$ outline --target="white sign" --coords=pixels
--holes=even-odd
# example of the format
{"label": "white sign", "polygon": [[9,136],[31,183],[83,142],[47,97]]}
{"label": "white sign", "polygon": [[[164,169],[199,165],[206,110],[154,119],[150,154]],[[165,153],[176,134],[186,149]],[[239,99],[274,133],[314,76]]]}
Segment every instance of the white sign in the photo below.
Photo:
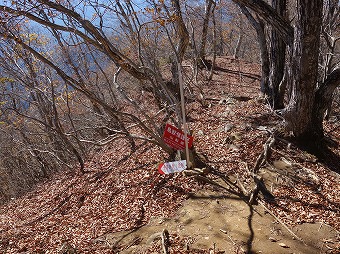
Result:
{"label": "white sign", "polygon": [[168,174],[178,172],[180,172],[186,169],[187,167],[187,165],[186,160],[182,160],[180,161],[176,161],[172,162],[162,163],[158,166],[158,170],[160,174]]}

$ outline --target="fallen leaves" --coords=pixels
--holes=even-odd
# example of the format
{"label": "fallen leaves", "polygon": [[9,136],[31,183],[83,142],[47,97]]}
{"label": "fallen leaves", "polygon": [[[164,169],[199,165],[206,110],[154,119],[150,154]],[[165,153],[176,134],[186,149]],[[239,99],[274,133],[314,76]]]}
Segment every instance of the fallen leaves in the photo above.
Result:
{"label": "fallen leaves", "polygon": [[[121,141],[105,147],[86,162],[87,173],[83,175],[76,175],[71,172],[63,172],[54,176],[47,182],[37,185],[33,191],[0,207],[0,253],[36,252],[53,253],[66,243],[82,253],[112,253],[109,247],[94,242],[95,239],[108,233],[131,229],[144,225],[153,217],[161,217],[166,218],[176,213],[177,209],[190,193],[196,192],[201,186],[192,179],[179,174],[164,176],[159,175],[155,167],[166,157],[158,148],[148,144],[137,142],[138,149],[133,152],[128,149],[129,145],[126,141]],[[274,125],[277,119],[267,107],[253,98],[257,96],[259,86],[257,82],[241,86],[237,83],[238,78],[221,73],[207,86],[203,86],[204,93],[214,98],[226,93],[230,99],[234,96],[251,98],[246,101],[212,102],[210,108],[205,108],[195,101],[188,105],[190,129],[194,131],[194,143],[196,150],[207,157],[211,166],[228,175],[237,174],[245,185],[250,185],[249,175],[244,163],[252,167],[263,148],[263,144],[267,139],[267,132],[263,130],[263,126]],[[310,171],[306,175],[302,170],[297,177],[291,177],[287,174],[273,190],[276,202],[269,202],[265,204],[281,220],[289,225],[305,222],[322,222],[330,225],[339,230],[340,198],[339,178],[330,171],[326,165],[304,160],[299,157],[300,151],[292,145],[288,151],[283,143],[277,142],[275,149],[292,157]],[[174,253],[184,253],[194,239],[181,237],[170,233],[170,245]],[[255,72],[258,66],[243,64],[248,72]],[[309,176],[318,175],[318,189],[312,184],[313,178]],[[208,253],[201,250],[190,249],[190,253]],[[276,154],[274,149],[273,159],[280,159],[283,154]],[[225,62],[220,62],[221,67],[231,67]],[[159,250],[159,244],[149,249]],[[269,238],[273,242],[279,242],[279,239]],[[332,125],[328,123],[326,129],[332,129]],[[330,244],[330,240],[325,238],[325,244]],[[290,247],[280,242],[282,248]],[[339,136],[340,129],[333,134]],[[228,233],[220,229],[223,234]]]}
{"label": "fallen leaves", "polygon": [[[183,179],[182,175],[165,177],[160,176],[154,168],[145,168],[141,164],[139,169],[131,170],[137,165],[132,160],[129,167],[121,168],[117,164],[114,170],[101,174],[103,169],[95,162],[88,163],[87,168],[92,169],[91,173],[80,176],[73,176],[65,173],[55,176],[57,181],[51,180],[48,184],[37,187],[28,202],[24,197],[13,201],[2,207],[8,212],[0,215],[1,221],[0,226],[2,238],[8,239],[0,242],[0,250],[4,250],[8,253],[16,253],[24,248],[31,250],[57,250],[64,240],[81,250],[91,249],[93,239],[105,233],[128,229],[145,224],[151,216],[169,216],[175,212],[181,201],[185,199],[185,194],[194,190],[198,186],[191,179]],[[150,147],[151,158],[155,158],[155,151]],[[103,253],[101,249],[98,253]]]}

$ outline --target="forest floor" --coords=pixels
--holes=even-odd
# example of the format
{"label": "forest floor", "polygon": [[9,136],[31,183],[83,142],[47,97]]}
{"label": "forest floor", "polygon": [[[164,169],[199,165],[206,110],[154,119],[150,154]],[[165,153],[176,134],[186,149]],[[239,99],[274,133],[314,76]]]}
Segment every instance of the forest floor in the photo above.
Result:
{"label": "forest floor", "polygon": [[259,194],[253,205],[249,205],[241,191],[251,193],[255,185],[252,171],[260,154],[264,151],[264,145],[271,136],[281,119],[259,97],[259,65],[223,57],[217,59],[217,67],[211,82],[204,81],[204,71],[200,77],[200,87],[207,100],[204,108],[196,99],[186,104],[189,126],[193,133],[195,149],[206,157],[214,172],[200,178],[181,174],[159,175],[157,165],[166,159],[166,154],[151,144],[139,142],[136,151],[131,151],[126,141],[120,141],[96,151],[86,162],[86,175],[67,171],[58,173],[26,194],[0,206],[0,253],[164,253],[163,247],[171,253],[340,253],[340,120],[340,108],[337,103],[330,120],[325,123],[325,132],[330,148],[323,158],[318,158],[299,148],[288,140],[277,138],[271,145],[269,156],[258,172],[270,194]]}

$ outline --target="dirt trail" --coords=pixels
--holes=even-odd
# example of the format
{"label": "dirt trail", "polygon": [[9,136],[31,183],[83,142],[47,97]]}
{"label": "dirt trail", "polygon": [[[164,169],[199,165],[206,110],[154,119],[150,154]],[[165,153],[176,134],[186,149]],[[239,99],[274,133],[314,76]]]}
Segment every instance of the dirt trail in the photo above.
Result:
{"label": "dirt trail", "polygon": [[[336,244],[337,232],[330,227],[320,224],[306,224],[300,225],[293,229],[297,236],[303,239],[303,242],[297,240],[273,217],[260,205],[250,207],[236,196],[222,195],[220,191],[215,191],[212,190],[199,192],[186,201],[175,217],[171,218],[153,218],[148,225],[134,231],[124,231],[106,235],[96,240],[121,250],[119,253],[146,253],[151,244],[157,244],[161,245],[160,237],[160,233],[163,229],[167,229],[170,235],[174,234],[182,237],[186,236],[190,236],[190,243],[186,244],[188,252],[192,249],[198,249],[207,250],[207,254],[215,248],[216,253],[222,253],[217,251],[225,251],[224,253],[258,253],[299,253],[303,254],[312,253],[324,253]],[[170,245],[170,253],[176,253],[171,251]]]}

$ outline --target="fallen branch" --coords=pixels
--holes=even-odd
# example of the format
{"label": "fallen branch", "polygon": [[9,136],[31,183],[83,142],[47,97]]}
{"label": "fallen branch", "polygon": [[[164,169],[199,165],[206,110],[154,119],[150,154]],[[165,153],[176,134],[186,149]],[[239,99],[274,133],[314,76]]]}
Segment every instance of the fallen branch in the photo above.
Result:
{"label": "fallen branch", "polygon": [[319,184],[320,183],[320,179],[316,173],[312,170],[306,167],[300,163],[296,162],[292,159],[289,160],[284,157],[284,156],[280,159],[292,167],[296,167],[297,166],[308,175],[308,177],[312,178],[315,182],[315,183]]}
{"label": "fallen branch", "polygon": [[240,188],[236,185],[234,185],[238,182],[236,181],[234,181],[234,182],[229,179],[226,175],[215,170],[211,170],[211,172],[212,174],[217,176],[221,178],[226,184],[233,188],[235,188],[235,187],[239,189]]}

